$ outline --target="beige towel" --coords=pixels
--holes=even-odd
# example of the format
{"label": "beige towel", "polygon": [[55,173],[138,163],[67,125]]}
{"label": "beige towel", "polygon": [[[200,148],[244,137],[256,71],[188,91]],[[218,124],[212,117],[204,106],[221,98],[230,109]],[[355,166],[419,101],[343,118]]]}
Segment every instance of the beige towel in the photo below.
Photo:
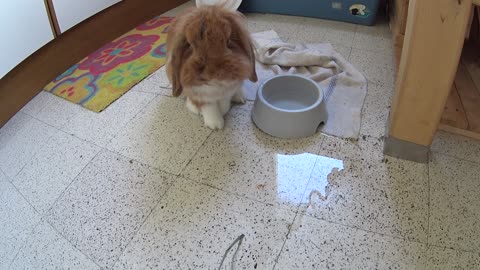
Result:
{"label": "beige towel", "polygon": [[246,96],[248,100],[254,100],[258,88],[266,79],[279,74],[296,74],[303,75],[317,82],[324,92],[325,96],[328,114],[327,123],[321,127],[321,131],[327,134],[344,138],[358,138],[360,129],[362,109],[367,89],[367,79],[359,72],[342,56],[334,50],[330,44],[289,44],[282,41],[274,30],[252,34],[253,41],[256,47],[257,71],[259,82],[255,83],[245,82]]}

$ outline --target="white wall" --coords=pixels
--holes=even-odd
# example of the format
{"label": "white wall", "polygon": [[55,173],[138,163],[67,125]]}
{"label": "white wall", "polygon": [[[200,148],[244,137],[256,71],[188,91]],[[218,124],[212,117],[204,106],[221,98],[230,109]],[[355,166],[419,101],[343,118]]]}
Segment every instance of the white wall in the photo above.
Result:
{"label": "white wall", "polygon": [[52,0],[53,4],[60,29],[62,33],[64,32],[73,26],[104,9],[112,5],[121,1],[122,0]]}
{"label": "white wall", "polygon": [[18,64],[31,54],[40,48],[54,38],[47,11],[43,0],[11,0],[7,1],[0,1],[0,79]]}

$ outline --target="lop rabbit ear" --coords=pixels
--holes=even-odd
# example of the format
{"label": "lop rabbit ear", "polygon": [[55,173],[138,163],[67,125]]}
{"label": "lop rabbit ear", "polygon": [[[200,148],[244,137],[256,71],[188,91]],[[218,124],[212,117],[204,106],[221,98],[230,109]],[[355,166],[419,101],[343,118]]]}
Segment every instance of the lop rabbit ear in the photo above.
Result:
{"label": "lop rabbit ear", "polygon": [[251,68],[250,73],[249,80],[253,82],[257,82],[258,80],[256,70],[255,51],[255,47],[251,39],[250,34],[246,28],[242,24],[244,17],[240,12],[234,12],[229,19],[231,22],[232,30],[237,38],[236,42],[243,52],[248,58],[250,60],[250,64]]}
{"label": "lop rabbit ear", "polygon": [[189,50],[190,46],[184,37],[183,39],[179,40],[174,49],[172,53],[171,61],[172,79],[172,84],[173,96],[177,97],[181,95],[183,90],[183,86],[181,83],[181,79],[180,74],[186,58],[187,54],[187,50]]}
{"label": "lop rabbit ear", "polygon": [[196,0],[196,6],[198,7],[211,6],[217,5],[215,6],[220,6],[227,10],[232,11],[236,11],[239,7],[241,4],[242,0]]}
{"label": "lop rabbit ear", "polygon": [[169,29],[169,33],[167,39],[167,60],[166,69],[167,75],[172,85],[172,92],[173,96],[177,97],[181,95],[183,90],[183,87],[181,83],[181,76],[180,78],[181,71],[189,52],[190,46],[186,38],[181,29],[177,29],[177,26],[174,22]]}
{"label": "lop rabbit ear", "polygon": [[251,68],[251,73],[249,79],[249,80],[253,82],[257,82],[258,80],[257,74],[256,71],[255,51],[255,47],[250,39],[250,37],[248,33],[247,36],[242,37],[243,40],[245,40],[241,42],[247,46],[247,47],[243,49],[248,52],[248,56],[250,60]]}

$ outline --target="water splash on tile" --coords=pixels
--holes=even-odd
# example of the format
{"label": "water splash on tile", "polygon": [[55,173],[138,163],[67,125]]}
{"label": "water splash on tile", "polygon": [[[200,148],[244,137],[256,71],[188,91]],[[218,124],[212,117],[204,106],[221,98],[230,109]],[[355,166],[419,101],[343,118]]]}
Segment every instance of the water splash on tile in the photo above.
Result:
{"label": "water splash on tile", "polygon": [[308,195],[307,208],[311,206],[315,208],[316,206],[315,201],[327,201],[329,196],[334,188],[338,185],[334,178],[344,170],[344,161],[323,156],[319,156],[315,168],[315,173],[313,177],[318,178],[315,179],[316,183],[316,188],[312,189]]}
{"label": "water splash on tile", "polygon": [[[276,172],[277,176],[277,196],[280,201],[289,203],[298,204],[300,198],[302,198],[305,188],[308,183],[310,175],[315,165],[318,156],[310,153],[303,153],[294,155],[276,154],[277,164]],[[258,185],[257,188],[263,188],[263,185]]]}
{"label": "water splash on tile", "polygon": [[[336,184],[333,177],[344,169],[344,162],[340,160],[308,153],[302,154],[276,154],[276,179],[277,199],[286,203],[293,204],[298,204],[298,199],[304,197],[305,189],[310,181],[312,181],[311,177],[315,177],[316,187],[311,192],[309,196],[309,201],[317,197],[321,200],[326,200],[332,189]],[[262,190],[268,187],[269,183],[261,183],[256,186],[256,190]]]}

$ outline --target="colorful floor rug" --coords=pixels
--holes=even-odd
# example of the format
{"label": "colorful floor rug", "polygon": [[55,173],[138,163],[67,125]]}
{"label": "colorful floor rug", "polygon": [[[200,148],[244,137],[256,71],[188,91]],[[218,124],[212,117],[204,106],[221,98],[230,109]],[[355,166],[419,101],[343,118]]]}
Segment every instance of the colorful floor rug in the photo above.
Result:
{"label": "colorful floor rug", "polygon": [[63,73],[46,86],[44,90],[96,112],[102,111],[136,84],[165,64],[167,29],[173,18],[169,17],[156,17],[141,25],[97,50]]}

